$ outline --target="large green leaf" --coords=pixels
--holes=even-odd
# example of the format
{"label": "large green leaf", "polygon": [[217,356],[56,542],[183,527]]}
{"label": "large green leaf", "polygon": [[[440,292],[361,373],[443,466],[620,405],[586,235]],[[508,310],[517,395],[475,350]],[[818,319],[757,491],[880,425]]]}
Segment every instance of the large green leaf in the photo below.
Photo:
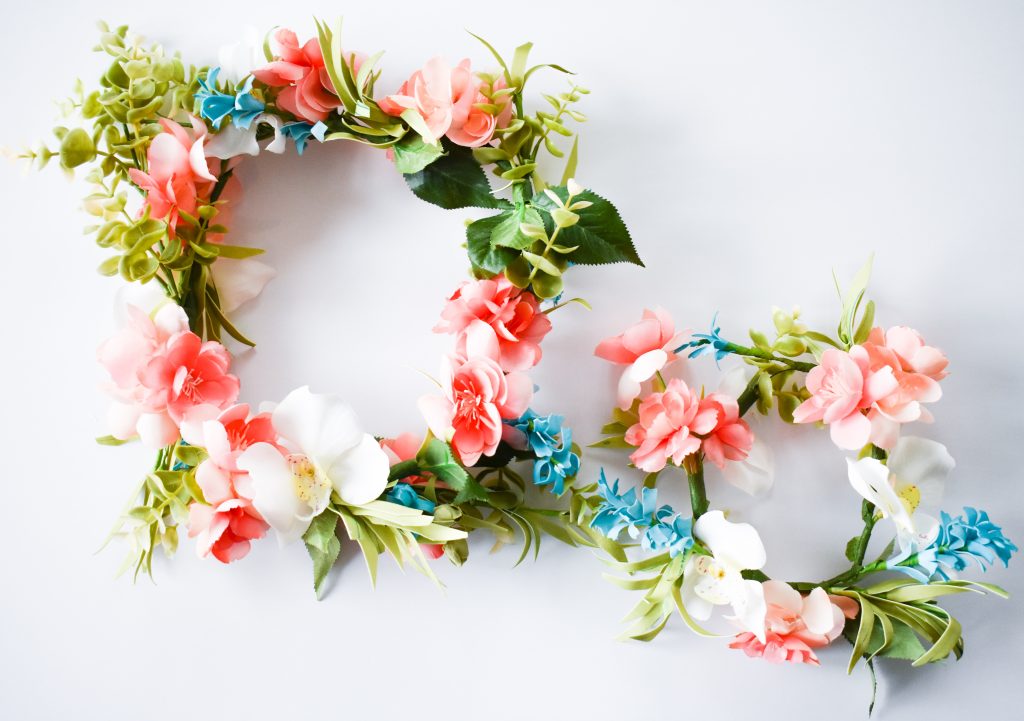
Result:
{"label": "large green leaf", "polygon": [[502,219],[492,230],[490,241],[492,247],[505,247],[520,250],[526,249],[534,243],[535,239],[522,233],[521,224],[542,225],[543,221],[537,210],[525,204],[519,204],[516,208],[501,214]]}
{"label": "large green leaf", "polygon": [[338,518],[332,511],[325,511],[313,519],[303,538],[307,550],[313,562],[314,580],[314,589],[318,599],[321,597],[322,587],[328,573],[336,561],[340,553],[340,542],[336,534]]}
{"label": "large green leaf", "polygon": [[455,505],[470,500],[485,500],[488,492],[457,461],[449,445],[443,441],[434,438],[420,452],[417,457],[417,461],[422,471],[432,474],[458,492],[454,501]]}
{"label": "large green leaf", "polygon": [[499,273],[520,254],[509,248],[492,246],[491,238],[496,228],[513,216],[514,211],[509,210],[502,213],[477,220],[467,226],[467,247],[470,260],[474,266],[490,273]]}
{"label": "large green leaf", "polygon": [[490,208],[508,208],[512,205],[507,201],[494,196],[484,171],[474,158],[471,149],[445,144],[446,154],[435,160],[418,171],[405,174],[406,182],[414,194],[421,199],[443,208],[452,209],[469,207]]}
{"label": "large green leaf", "polygon": [[[585,191],[574,197],[574,201],[587,201],[593,205],[578,211],[579,220],[576,224],[561,230],[558,236],[558,245],[570,247],[579,246],[568,258],[575,264],[594,265],[627,262],[642,266],[644,265],[636,250],[626,226],[614,205],[604,198],[589,190]],[[558,207],[552,199],[545,194],[541,194],[534,200],[536,207],[550,212]],[[564,202],[568,196],[567,188],[559,186],[550,188]]]}
{"label": "large green leaf", "polygon": [[443,150],[440,145],[436,143],[432,144],[425,142],[422,137],[414,133],[409,133],[399,142],[393,146],[395,165],[399,172],[407,175],[421,172],[425,168],[442,156]]}

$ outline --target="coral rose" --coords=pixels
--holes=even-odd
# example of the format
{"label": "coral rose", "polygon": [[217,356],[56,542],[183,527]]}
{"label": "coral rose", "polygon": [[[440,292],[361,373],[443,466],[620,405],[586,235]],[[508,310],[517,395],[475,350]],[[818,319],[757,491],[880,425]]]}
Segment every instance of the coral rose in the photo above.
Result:
{"label": "coral rose", "polygon": [[[270,87],[283,87],[275,100],[279,106],[299,118],[314,124],[327,118],[329,114],[342,104],[336,93],[325,66],[322,50],[317,39],[310,39],[300,47],[296,34],[290,30],[282,28],[275,32],[270,42],[276,58],[265,66],[255,69],[252,74],[261,82]],[[359,57],[354,55],[356,72],[358,71]]]}

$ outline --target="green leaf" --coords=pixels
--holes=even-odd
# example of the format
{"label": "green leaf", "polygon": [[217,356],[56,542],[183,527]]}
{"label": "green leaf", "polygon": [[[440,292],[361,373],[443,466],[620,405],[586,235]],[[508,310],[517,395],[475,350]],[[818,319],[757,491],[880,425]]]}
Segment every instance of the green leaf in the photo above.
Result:
{"label": "green leaf", "polygon": [[486,500],[488,491],[475,480],[455,458],[450,446],[443,441],[434,438],[423,448],[417,456],[417,461],[422,471],[433,475],[458,492],[454,502],[455,506],[468,500]]}
{"label": "green leaf", "polygon": [[845,549],[845,555],[848,560],[852,562],[856,562],[858,553],[860,538],[860,534],[851,538],[847,543]]}
{"label": "green leaf", "polygon": [[119,446],[124,444],[129,441],[118,439],[110,435],[106,436],[96,438],[96,443],[101,445],[112,446]]}
{"label": "green leaf", "polygon": [[96,151],[92,138],[87,131],[81,128],[76,128],[69,131],[62,140],[60,148],[60,161],[63,168],[71,169],[95,159]]}
{"label": "green leaf", "polygon": [[303,538],[307,550],[313,562],[314,588],[317,598],[321,598],[322,587],[328,573],[336,561],[340,553],[340,542],[336,534],[338,517],[328,510],[313,519]]}
{"label": "green leaf", "polygon": [[474,158],[471,149],[446,144],[446,154],[418,171],[405,174],[406,182],[415,195],[425,201],[446,209],[454,209],[468,207],[491,208],[508,208],[512,205],[507,201],[494,196],[484,171]]}
{"label": "green leaf", "polygon": [[[839,340],[848,346],[854,343],[854,338],[856,334],[854,327],[858,310],[865,293],[870,277],[873,260],[873,254],[856,274],[845,294],[841,294],[843,304],[838,332]],[[838,278],[835,286],[839,288]]]}
{"label": "green leaf", "polygon": [[399,172],[406,174],[418,173],[442,156],[444,151],[439,143],[426,143],[419,134],[408,134],[398,143],[393,146],[395,165]]}
{"label": "green leaf", "polygon": [[876,626],[873,631],[871,639],[866,648],[867,653],[872,656],[876,655],[889,658],[912,661],[924,654],[925,650],[918,637],[908,625],[896,619],[890,619],[892,633],[888,643],[883,648],[884,636],[881,626]]}
{"label": "green leaf", "polygon": [[534,239],[522,233],[521,225],[542,225],[543,221],[539,213],[531,206],[521,204],[515,209],[501,214],[502,220],[495,227],[492,232],[490,241],[492,247],[506,247],[521,250],[533,245]]}
{"label": "green leaf", "polygon": [[[643,263],[636,251],[627,228],[614,205],[604,198],[587,189],[573,199],[591,202],[591,206],[579,212],[580,219],[575,225],[561,229],[557,240],[561,245],[579,247],[567,257],[576,264],[593,265],[627,262],[644,267]],[[537,195],[536,206],[549,212],[558,207],[547,194]],[[569,196],[564,186],[550,188],[564,203]]]}
{"label": "green leaf", "polygon": [[244,259],[256,256],[265,253],[263,249],[251,247],[221,244],[216,244],[219,251],[219,257],[223,258],[238,259]]}
{"label": "green leaf", "polygon": [[575,177],[578,161],[578,157],[579,135],[574,138],[573,144],[562,175],[561,181],[561,185],[565,186],[569,180]]}
{"label": "green leaf", "polygon": [[470,260],[474,266],[487,272],[496,274],[502,272],[519,254],[513,249],[502,247],[496,247],[492,245],[492,237],[498,226],[505,222],[510,218],[514,218],[514,211],[509,210],[502,213],[477,220],[467,226],[467,249]]}

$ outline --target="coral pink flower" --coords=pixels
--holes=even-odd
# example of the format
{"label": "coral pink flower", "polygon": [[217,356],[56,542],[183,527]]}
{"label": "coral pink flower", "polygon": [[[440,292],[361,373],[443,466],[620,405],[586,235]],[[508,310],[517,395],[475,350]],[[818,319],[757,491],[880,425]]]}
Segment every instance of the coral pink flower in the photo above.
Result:
{"label": "coral pink flower", "polygon": [[451,127],[453,116],[452,89],[452,69],[442,57],[435,57],[428,61],[422,69],[418,70],[401,86],[396,94],[387,96],[379,102],[380,108],[387,114],[398,116],[407,110],[412,109],[421,116],[434,139],[440,139]]}
{"label": "coral pink flower", "polygon": [[924,375],[936,381],[941,380],[947,376],[948,360],[940,349],[926,345],[921,335],[913,329],[902,326],[897,326],[884,331],[877,327],[872,330],[868,338],[868,343],[886,347],[896,355],[900,362],[901,369],[906,372]]}
{"label": "coral pink flower", "polygon": [[639,421],[628,429],[625,435],[625,441],[638,449],[629,457],[636,467],[649,473],[662,471],[670,459],[676,465],[681,464],[684,458],[698,451],[701,446],[701,437],[715,429],[718,418],[718,411],[714,404],[702,404],[699,396],[680,379],[671,379],[665,391],[653,393],[646,397],[639,406]]}
{"label": "coral pink flower", "polygon": [[855,346],[847,352],[832,348],[825,350],[818,365],[807,374],[806,386],[811,395],[794,411],[794,421],[798,423],[822,421],[829,426],[832,441],[841,448],[854,451],[865,445],[871,437],[872,424],[864,412],[897,389],[898,383],[890,366],[872,369],[868,352],[862,346]]}
{"label": "coral pink flower", "polygon": [[200,119],[192,117],[193,130],[189,132],[178,123],[166,118],[159,120],[165,131],[152,138],[147,154],[147,173],[134,168],[129,170],[129,177],[146,195],[145,205],[149,207],[151,218],[166,220],[173,236],[181,211],[194,216],[197,206],[197,198],[206,191],[216,178],[211,172],[203,148],[207,132],[206,126]]}
{"label": "coral pink flower", "polygon": [[498,348],[492,329],[482,321],[473,321],[466,329],[465,354],[446,359],[442,369],[442,382],[443,396],[426,396],[420,399],[419,406],[432,432],[439,438],[448,440],[465,466],[474,466],[482,455],[493,455],[502,439],[503,419],[516,419],[526,410],[532,397],[532,383],[526,375],[516,372],[504,374],[498,362]]}
{"label": "coral pink flower", "polygon": [[715,426],[702,441],[702,449],[706,458],[720,468],[725,468],[725,460],[738,461],[745,460],[753,445],[754,436],[748,424],[740,418],[737,400],[723,393],[712,393],[701,401],[701,409],[713,408],[717,413]]}
{"label": "coral pink flower", "polygon": [[748,656],[762,658],[773,663],[787,662],[821,665],[813,649],[829,645],[842,631],[846,619],[856,617],[860,607],[851,599],[839,596],[829,596],[820,586],[805,597],[784,582],[771,580],[762,583],[767,609],[765,624],[765,642],[760,641],[755,634],[749,631],[738,634],[730,644],[730,648],[743,650]]}
{"label": "coral pink flower", "polygon": [[[279,106],[299,118],[312,123],[325,120],[341,104],[326,69],[322,51],[318,39],[311,39],[300,47],[295,32],[283,28],[276,30],[271,41],[275,59],[265,66],[255,69],[252,74],[261,82],[270,87],[284,87],[275,100]],[[354,56],[356,73],[361,60],[359,56]]]}
{"label": "coral pink flower", "polygon": [[202,558],[211,555],[225,563],[244,557],[250,549],[250,541],[262,538],[269,526],[252,505],[251,482],[248,473],[238,468],[236,461],[241,452],[255,443],[268,443],[276,445],[277,435],[273,427],[270,414],[265,413],[249,418],[249,405],[238,404],[212,417],[217,410],[209,405],[195,409],[181,425],[182,438],[190,444],[204,448],[209,456],[195,469],[196,481],[203,493],[206,504],[196,502],[190,505],[189,536],[197,538],[197,552]]}
{"label": "coral pink flower", "polygon": [[618,384],[618,404],[623,410],[628,409],[641,390],[642,384],[677,358],[674,349],[678,346],[681,333],[677,335],[670,314],[661,307],[653,310],[644,309],[642,319],[620,334],[605,339],[595,348],[595,355],[610,362],[627,366]]}
{"label": "coral pink flower", "polygon": [[441,315],[442,319],[434,329],[435,332],[460,334],[460,341],[464,331],[474,321],[483,321],[494,334],[499,350],[499,363],[506,372],[528,370],[540,361],[542,353],[539,343],[551,329],[551,322],[541,310],[536,296],[529,292],[518,289],[502,274],[491,279],[466,281],[451,295]]}
{"label": "coral pink flower", "polygon": [[[452,71],[452,121],[446,136],[457,144],[468,147],[479,147],[486,144],[492,140],[495,130],[505,127],[511,118],[512,108],[511,100],[507,95],[491,100],[481,90],[482,80],[470,70],[470,60],[465,59]],[[495,82],[490,93],[503,89],[506,85],[503,78]],[[497,105],[500,109],[495,115],[479,105]]]}

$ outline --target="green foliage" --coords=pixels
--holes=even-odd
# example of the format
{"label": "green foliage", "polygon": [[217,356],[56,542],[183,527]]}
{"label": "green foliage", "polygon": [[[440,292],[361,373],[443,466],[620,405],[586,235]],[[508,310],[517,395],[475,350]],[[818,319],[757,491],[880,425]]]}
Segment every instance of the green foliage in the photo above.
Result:
{"label": "green foliage", "polygon": [[307,550],[313,562],[314,591],[318,599],[322,596],[323,585],[328,573],[339,557],[341,548],[336,532],[339,518],[336,514],[328,510],[313,519],[303,538]]}
{"label": "green foliage", "polygon": [[416,172],[407,173],[405,177],[407,184],[415,195],[425,201],[446,209],[453,209],[469,207],[488,208],[509,208],[510,203],[493,195],[485,173],[469,149],[445,142],[445,154]]}
{"label": "green foliage", "polygon": [[455,458],[450,446],[443,441],[433,438],[428,441],[417,455],[417,463],[421,472],[430,474],[445,483],[458,493],[453,503],[459,504],[471,500],[483,500],[487,498],[487,491],[465,469]]}
{"label": "green foliage", "polygon": [[[580,201],[590,203],[585,213],[580,214],[579,221],[563,229],[560,244],[577,248],[567,256],[575,264],[594,265],[624,262],[644,266],[632,242],[629,232],[613,204],[590,190],[585,190],[576,196]],[[562,210],[548,194],[539,196],[535,206],[552,214]],[[569,196],[567,188],[561,186],[549,189],[565,202]]]}
{"label": "green foliage", "polygon": [[396,170],[406,175],[420,173],[425,168],[443,155],[444,151],[439,143],[426,143],[419,134],[409,134],[393,146]]}
{"label": "green foliage", "polygon": [[840,289],[838,279],[835,279],[836,287],[842,300],[842,309],[837,333],[839,341],[847,348],[866,339],[872,325],[874,313],[874,306],[872,302],[866,306],[864,312],[858,321],[860,309],[870,277],[873,260],[873,254],[854,277],[844,294]]}

